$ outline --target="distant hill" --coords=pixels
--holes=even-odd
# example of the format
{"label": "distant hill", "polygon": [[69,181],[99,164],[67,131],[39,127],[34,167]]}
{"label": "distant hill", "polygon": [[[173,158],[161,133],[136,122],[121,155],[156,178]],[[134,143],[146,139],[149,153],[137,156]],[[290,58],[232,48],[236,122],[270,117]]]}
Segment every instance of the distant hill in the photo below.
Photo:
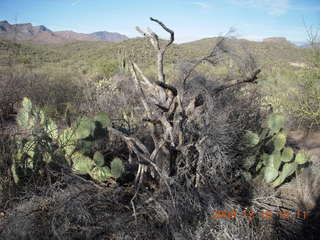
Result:
{"label": "distant hill", "polygon": [[123,40],[127,40],[128,38],[127,36],[117,33],[113,32],[101,31],[97,32],[95,32],[89,35],[91,37],[95,38],[97,40],[102,41],[115,42],[119,42]]}
{"label": "distant hill", "polygon": [[67,41],[95,41],[95,39],[91,37],[91,36],[87,34],[79,33],[72,31],[58,31],[54,33],[54,34],[66,40]]}
{"label": "distant hill", "polygon": [[3,37],[9,39],[15,39],[18,41],[31,41],[37,43],[58,43],[63,42],[63,39],[56,35],[50,30],[44,26],[31,26],[33,25],[29,23],[23,24],[16,24],[12,25],[6,21],[1,21],[0,24],[0,37]]}
{"label": "distant hill", "polygon": [[[91,35],[78,33],[70,31],[53,32],[44,27],[31,27],[28,25],[29,30],[18,30],[16,35],[20,37],[33,36],[33,41],[17,43],[20,50],[18,51],[21,56],[21,62],[29,62],[33,66],[43,66],[47,65],[62,68],[67,67],[74,70],[94,73],[100,65],[102,70],[106,64],[115,64],[123,55],[133,60],[143,68],[147,69],[156,64],[155,57],[155,53],[153,48],[148,40],[140,37],[117,42],[110,42],[115,40],[106,38],[105,33],[98,32]],[[239,60],[251,53],[258,65],[265,69],[287,66],[292,67],[292,63],[306,64],[308,60],[307,54],[310,50],[306,48],[297,47],[286,40],[279,38],[257,42],[244,39],[228,38],[225,42],[225,46],[232,53],[240,57]],[[189,62],[200,57],[207,55],[220,38],[214,37],[181,44],[172,44],[168,50],[165,59],[165,63],[168,69],[177,66],[181,63]],[[0,38],[0,64],[8,60],[8,50],[12,45],[12,41]],[[43,40],[43,36],[52,42],[61,42],[65,44],[38,44],[34,41],[38,39]],[[1,21],[0,28],[1,32],[7,31],[12,33],[12,30],[3,30],[13,27],[9,24]],[[19,32],[27,32],[22,34]]]}
{"label": "distant hill", "polygon": [[[266,64],[273,65],[276,63],[301,62],[305,62],[305,53],[304,49],[300,48],[288,41],[284,38],[270,38],[260,42],[251,41],[244,39],[229,39],[224,42],[227,48],[241,55],[249,53],[255,57],[259,64]],[[195,57],[203,55],[207,53],[210,48],[219,40],[215,37],[213,38],[208,38],[200,40],[182,44],[179,45],[190,55],[191,53]]]}
{"label": "distant hill", "polygon": [[271,37],[263,39],[263,42],[268,42],[281,44],[286,45],[296,46],[293,43],[289,42],[286,38],[282,37]]}
{"label": "distant hill", "polygon": [[96,41],[119,42],[128,39],[127,36],[116,33],[106,32],[108,31],[97,32],[90,34],[79,33],[71,31],[62,31],[54,32],[44,26],[34,26],[30,23],[22,24],[11,24],[6,21],[0,21],[0,37],[8,39],[15,39],[18,41],[25,41],[37,43],[43,43],[50,44],[65,43],[75,41]]}

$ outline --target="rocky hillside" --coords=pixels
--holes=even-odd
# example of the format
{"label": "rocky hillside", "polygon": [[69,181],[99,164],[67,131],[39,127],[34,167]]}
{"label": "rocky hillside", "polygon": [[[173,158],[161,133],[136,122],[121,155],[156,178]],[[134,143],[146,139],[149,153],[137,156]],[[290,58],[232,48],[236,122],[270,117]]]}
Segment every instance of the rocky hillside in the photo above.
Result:
{"label": "rocky hillside", "polygon": [[97,32],[90,34],[79,33],[71,31],[60,31],[56,32],[52,31],[44,26],[34,26],[30,23],[22,24],[11,24],[6,21],[0,21],[0,37],[11,39],[15,39],[19,41],[27,41],[37,43],[44,43],[49,44],[56,43],[65,43],[75,41],[96,41],[119,42],[128,39],[128,37],[124,35],[117,33],[113,33],[105,31],[101,32]]}
{"label": "rocky hillside", "polygon": [[269,37],[271,38],[267,38],[263,39],[263,43],[264,42],[276,43],[286,45],[296,46],[293,43],[289,42],[286,38],[282,37]]}
{"label": "rocky hillside", "polygon": [[113,32],[101,31],[97,32],[95,32],[89,35],[91,37],[99,41],[117,42],[124,40],[127,40],[128,38],[127,36],[117,33]]}

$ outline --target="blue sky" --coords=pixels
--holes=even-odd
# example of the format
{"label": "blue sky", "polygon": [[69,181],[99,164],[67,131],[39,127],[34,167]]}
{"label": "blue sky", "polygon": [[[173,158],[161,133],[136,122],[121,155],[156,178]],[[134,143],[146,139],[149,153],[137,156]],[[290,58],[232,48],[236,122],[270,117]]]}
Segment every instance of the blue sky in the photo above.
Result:
{"label": "blue sky", "polygon": [[[0,20],[7,20],[11,23],[21,23],[30,22],[34,25],[44,25],[53,31],[70,30],[86,33],[104,30],[118,32],[134,37],[140,35],[134,30],[137,25],[143,28],[150,27],[156,31],[161,30],[148,20],[150,16],[159,19],[175,31],[177,42],[185,42],[218,35],[226,32],[232,27],[236,29],[235,35],[240,38],[244,38],[252,40],[260,40],[266,37],[281,36],[293,41],[305,41],[306,37],[304,22],[309,26],[320,28],[320,0],[0,0]],[[165,33],[159,36],[166,37]]]}

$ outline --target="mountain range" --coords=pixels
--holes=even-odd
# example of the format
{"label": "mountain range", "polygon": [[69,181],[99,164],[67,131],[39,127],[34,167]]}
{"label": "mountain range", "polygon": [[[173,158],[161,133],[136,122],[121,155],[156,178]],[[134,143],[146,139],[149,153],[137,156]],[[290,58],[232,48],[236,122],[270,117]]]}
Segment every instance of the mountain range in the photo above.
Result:
{"label": "mountain range", "polygon": [[[0,22],[0,38],[4,38],[12,40],[37,43],[48,44],[62,44],[77,41],[95,41],[116,42],[120,42],[129,39],[127,36],[116,32],[100,31],[88,34],[71,31],[53,31],[42,25],[38,26],[34,26],[30,23],[15,24],[11,24],[5,20]],[[305,48],[309,47],[307,43],[303,42],[289,42],[286,38],[280,37],[272,37],[268,38],[264,38],[262,42],[274,43],[281,45],[290,45],[296,47]]]}
{"label": "mountain range", "polygon": [[11,24],[7,21],[0,21],[0,37],[8,39],[14,39],[18,41],[27,41],[37,43],[51,44],[66,43],[76,41],[96,41],[119,42],[128,39],[128,37],[119,33],[103,31],[91,33],[91,34],[78,33],[73,31],[59,31],[55,32],[42,25],[38,26],[34,26],[30,23],[20,24]]}

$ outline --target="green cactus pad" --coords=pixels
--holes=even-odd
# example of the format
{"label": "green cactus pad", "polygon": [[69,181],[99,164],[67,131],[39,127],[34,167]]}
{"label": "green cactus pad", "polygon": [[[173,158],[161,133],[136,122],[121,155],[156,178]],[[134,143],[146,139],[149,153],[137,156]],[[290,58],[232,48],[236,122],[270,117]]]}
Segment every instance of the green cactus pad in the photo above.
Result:
{"label": "green cactus pad", "polygon": [[275,180],[279,173],[277,170],[271,167],[265,167],[264,170],[264,181],[265,179],[266,183],[270,183],[274,180]]}
{"label": "green cactus pad", "polygon": [[298,164],[303,164],[309,161],[310,159],[310,158],[306,152],[301,150],[302,151],[300,151],[296,154],[295,161]]}
{"label": "green cactus pad", "polygon": [[267,156],[269,156],[267,160],[266,159],[266,163],[265,166],[270,167],[276,170],[279,170],[281,163],[281,156],[280,152],[276,151],[271,154]]}
{"label": "green cactus pad", "polygon": [[17,118],[17,122],[20,128],[24,129],[28,129],[30,128],[29,121],[29,117],[30,113],[25,111],[22,108],[18,113]]}
{"label": "green cactus pad", "polygon": [[273,165],[276,170],[280,170],[279,169],[281,165],[281,153],[278,151],[276,151],[272,153],[273,159]]}
{"label": "green cactus pad", "polygon": [[75,131],[71,128],[68,128],[64,130],[60,135],[58,139],[59,144],[63,147],[64,146],[71,145],[75,145],[76,143],[75,135]]}
{"label": "green cactus pad", "polygon": [[56,124],[53,120],[49,119],[48,119],[46,123],[46,130],[47,132],[50,137],[50,138],[54,139],[58,139],[59,134],[58,132],[58,128]]}
{"label": "green cactus pad", "polygon": [[76,152],[71,156],[73,163],[73,171],[78,174],[88,174],[94,166],[95,165],[92,159],[78,152]]}
{"label": "green cactus pad", "polygon": [[244,140],[247,147],[252,147],[256,146],[259,142],[260,140],[259,136],[255,133],[254,133],[251,131],[247,131],[244,137]]}
{"label": "green cactus pad", "polygon": [[270,157],[269,154],[265,153],[263,153],[261,157],[261,162],[262,160],[263,165],[267,166],[268,165],[268,161]]}
{"label": "green cactus pad", "polygon": [[92,134],[93,134],[95,127],[95,122],[90,119],[86,117],[85,117],[81,119],[77,122],[75,133],[75,138],[81,140],[79,139],[84,139],[88,137]]}
{"label": "green cactus pad", "polygon": [[91,173],[89,173],[92,178],[100,182],[103,182],[109,179],[112,175],[109,168],[107,167],[95,167],[89,172]]}
{"label": "green cactus pad", "polygon": [[294,173],[297,169],[297,163],[293,162],[291,163],[285,163],[281,172],[281,176],[285,179]]}
{"label": "green cactus pad", "polygon": [[45,110],[40,110],[38,114],[39,120],[40,120],[40,124],[43,125],[46,123],[47,119],[46,115],[44,111]]}
{"label": "green cactus pad", "polygon": [[31,100],[25,97],[22,102],[22,106],[19,111],[17,117],[17,122],[20,127],[21,128],[25,130],[30,130],[35,126],[35,122],[36,122],[34,117],[32,114],[32,109],[33,111]]}
{"label": "green cactus pad", "polygon": [[30,99],[26,97],[24,97],[22,102],[22,106],[24,110],[25,111],[30,113],[32,110],[32,103]]}
{"label": "green cactus pad", "polygon": [[272,182],[271,186],[273,187],[277,187],[278,186],[284,182],[285,178],[281,177],[283,176],[281,175],[273,182]]}
{"label": "green cactus pad", "polygon": [[276,150],[279,151],[284,148],[284,147],[286,143],[286,135],[282,133],[278,133],[274,138],[273,143]]}
{"label": "green cactus pad", "polygon": [[111,172],[113,177],[118,178],[121,176],[124,171],[124,166],[122,160],[119,158],[114,158],[112,162],[111,163]]}
{"label": "green cactus pad", "polygon": [[106,113],[102,112],[99,113],[95,116],[94,120],[100,124],[102,128],[107,128],[105,127],[111,126],[111,121]]}
{"label": "green cactus pad", "polygon": [[285,117],[281,114],[277,113],[273,113],[269,115],[266,120],[266,127],[270,129],[272,133],[276,133],[280,131],[280,129],[284,128],[285,121]]}
{"label": "green cactus pad", "polygon": [[287,147],[283,149],[281,156],[281,161],[284,162],[289,162],[293,159],[294,153],[291,147]]}
{"label": "green cactus pad", "polygon": [[276,187],[282,184],[286,179],[288,177],[293,174],[296,170],[298,165],[294,162],[290,163],[285,163],[282,170],[279,175],[279,176],[271,185],[272,187]]}
{"label": "green cactus pad", "polygon": [[71,156],[74,151],[76,147],[77,142],[75,139],[75,133],[73,129],[69,128],[67,128],[61,133],[58,139],[59,144],[60,146],[65,152],[68,157]]}
{"label": "green cactus pad", "polygon": [[36,124],[36,120],[34,116],[32,114],[29,118],[28,125],[30,127],[25,128],[30,130],[34,128]]}
{"label": "green cactus pad", "polygon": [[102,167],[104,164],[104,157],[102,153],[101,155],[101,153],[97,151],[97,153],[96,151],[93,157],[95,163],[98,167]]}
{"label": "green cactus pad", "polygon": [[70,157],[74,152],[76,147],[74,146],[76,145],[67,145],[63,147],[63,151],[64,150],[67,157]]}

